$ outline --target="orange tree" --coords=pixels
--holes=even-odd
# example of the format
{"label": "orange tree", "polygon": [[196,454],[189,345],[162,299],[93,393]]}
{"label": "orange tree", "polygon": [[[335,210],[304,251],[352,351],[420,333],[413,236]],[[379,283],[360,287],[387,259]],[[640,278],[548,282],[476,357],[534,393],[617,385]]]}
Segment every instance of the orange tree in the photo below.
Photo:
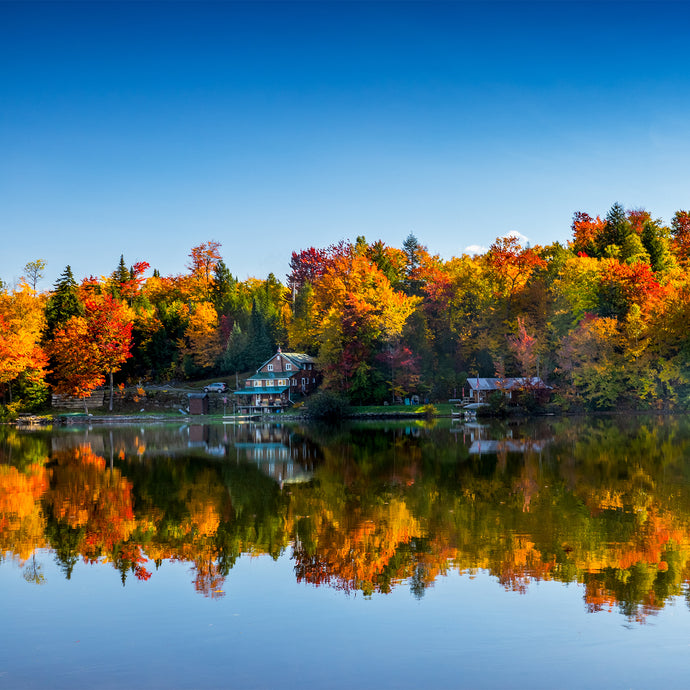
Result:
{"label": "orange tree", "polygon": [[56,331],[50,349],[53,360],[55,381],[54,388],[57,392],[83,398],[86,412],[86,397],[95,388],[103,384],[107,372],[110,382],[110,407],[112,411],[113,375],[130,355],[132,320],[129,312],[123,304],[106,295],[89,298],[84,303],[85,315],[71,317],[64,326]]}

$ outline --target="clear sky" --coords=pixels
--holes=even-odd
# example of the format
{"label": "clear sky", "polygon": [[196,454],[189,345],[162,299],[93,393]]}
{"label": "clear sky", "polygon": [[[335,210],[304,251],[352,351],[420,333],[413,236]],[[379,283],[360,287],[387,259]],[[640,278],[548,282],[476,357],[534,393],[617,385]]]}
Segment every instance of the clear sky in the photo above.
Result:
{"label": "clear sky", "polygon": [[241,279],[273,273],[284,281],[291,251],[363,236],[399,247],[411,231],[433,252],[447,259],[474,245],[486,247],[499,235],[518,231],[534,245],[567,240],[574,211],[604,214],[616,200],[628,208],[644,207],[668,223],[676,210],[690,208],[690,5],[686,2],[422,2],[167,2],[0,2],[0,278],[11,284],[28,260],[46,259],[45,290],[69,263],[77,278],[111,273],[123,254],[128,265],[144,259],[164,274],[184,272],[190,247],[211,239],[221,242],[226,264]]}

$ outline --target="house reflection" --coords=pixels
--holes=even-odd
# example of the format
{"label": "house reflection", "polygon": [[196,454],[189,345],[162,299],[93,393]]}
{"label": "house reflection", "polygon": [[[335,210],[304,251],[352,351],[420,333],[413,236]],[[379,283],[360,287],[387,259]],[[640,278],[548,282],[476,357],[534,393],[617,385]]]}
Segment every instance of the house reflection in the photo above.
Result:
{"label": "house reflection", "polygon": [[283,426],[272,424],[252,423],[234,427],[235,437],[232,444],[238,457],[243,457],[246,461],[254,463],[263,473],[277,481],[282,488],[284,484],[306,482],[313,479],[314,464],[320,456],[316,446]]}
{"label": "house reflection", "polygon": [[462,439],[463,443],[468,446],[468,453],[472,456],[479,456],[493,454],[498,455],[508,453],[514,453],[523,454],[532,452],[541,453],[552,442],[553,438],[516,437],[512,428],[502,429],[497,434],[497,429],[488,424],[484,424],[477,422],[466,422],[462,424],[453,426],[450,430]]}

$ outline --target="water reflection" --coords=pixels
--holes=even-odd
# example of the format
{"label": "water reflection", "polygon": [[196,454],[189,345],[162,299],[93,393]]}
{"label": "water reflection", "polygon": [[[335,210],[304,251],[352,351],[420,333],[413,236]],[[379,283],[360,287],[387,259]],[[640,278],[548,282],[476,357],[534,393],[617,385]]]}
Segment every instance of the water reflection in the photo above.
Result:
{"label": "water reflection", "polygon": [[355,425],[337,430],[268,424],[122,427],[27,433],[4,427],[0,432],[0,552],[17,563],[25,580],[39,584],[45,580],[36,553],[49,547],[67,579],[79,560],[116,569],[122,581],[155,579],[155,571],[171,560],[190,563],[194,588],[207,597],[223,597],[227,577],[239,556],[265,554],[275,558],[289,549],[297,581],[371,595],[404,585],[419,597],[450,569],[464,573],[489,572],[506,589],[525,593],[532,581],[550,580],[583,584],[587,611],[617,609],[639,622],[688,591],[690,544],[690,487],[687,461],[690,430],[684,418],[600,419],[590,420],[550,420],[509,426],[389,424],[385,426]]}

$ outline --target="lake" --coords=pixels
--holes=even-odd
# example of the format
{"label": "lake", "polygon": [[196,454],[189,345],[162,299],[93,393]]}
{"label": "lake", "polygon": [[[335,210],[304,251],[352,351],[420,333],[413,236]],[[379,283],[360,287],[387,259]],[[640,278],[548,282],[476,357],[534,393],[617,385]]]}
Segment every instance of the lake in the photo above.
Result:
{"label": "lake", "polygon": [[455,421],[354,423],[335,428],[267,423],[250,424],[101,426],[25,431],[0,426],[0,687],[17,688],[613,688],[687,687],[690,664],[690,422],[685,417],[605,416],[488,424]]}

